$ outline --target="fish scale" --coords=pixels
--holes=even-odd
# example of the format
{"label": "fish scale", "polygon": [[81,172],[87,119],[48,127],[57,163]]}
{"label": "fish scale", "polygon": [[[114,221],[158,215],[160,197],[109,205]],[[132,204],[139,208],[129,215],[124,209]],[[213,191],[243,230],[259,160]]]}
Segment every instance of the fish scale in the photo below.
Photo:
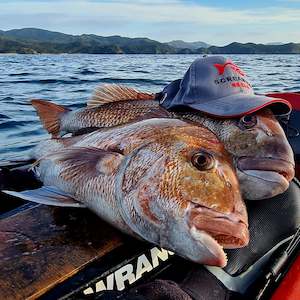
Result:
{"label": "fish scale", "polygon": [[[105,128],[139,121],[144,119],[155,118],[175,118],[193,122],[199,126],[204,126],[213,132],[224,145],[226,149],[231,155],[236,168],[243,195],[247,200],[259,200],[273,197],[285,191],[294,175],[294,161],[293,152],[284,132],[272,112],[267,108],[257,112],[246,123],[246,119],[220,119],[214,118],[197,111],[177,111],[169,112],[160,107],[159,102],[155,100],[155,95],[141,92],[125,87],[114,85],[105,85],[97,88],[87,107],[73,112],[60,106],[55,109],[55,104],[33,99],[32,103],[36,109],[46,129],[55,137],[64,133],[82,134],[101,128]],[[240,163],[246,156],[248,164]],[[256,159],[260,157],[260,162]]]}
{"label": "fish scale", "polygon": [[[31,201],[54,205],[78,207],[86,206],[104,220],[126,233],[168,249],[190,260],[211,265],[224,266],[227,261],[223,248],[233,248],[245,246],[249,240],[247,211],[240,194],[238,181],[229,155],[213,133],[205,128],[176,119],[148,119],[142,121],[97,131],[82,136],[48,140],[40,143],[34,151],[34,157],[37,161],[35,168],[38,176],[45,186],[35,190],[19,192],[6,191],[6,193]],[[206,163],[199,165],[196,159],[200,154]],[[208,187],[201,183],[210,182],[209,193],[207,191]],[[203,216],[207,220],[204,224],[201,220]]]}

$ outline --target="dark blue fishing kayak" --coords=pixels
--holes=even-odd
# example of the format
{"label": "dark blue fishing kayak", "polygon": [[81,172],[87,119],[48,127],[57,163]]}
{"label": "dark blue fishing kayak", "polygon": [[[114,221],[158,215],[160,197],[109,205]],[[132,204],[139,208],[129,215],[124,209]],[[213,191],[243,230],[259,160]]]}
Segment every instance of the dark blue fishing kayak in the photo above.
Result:
{"label": "dark blue fishing kayak", "polygon": [[[0,299],[131,299],[208,299],[269,299],[273,296],[285,294],[284,286],[291,286],[286,283],[290,277],[294,278],[294,289],[289,289],[289,295],[300,286],[299,277],[292,276],[298,260],[300,233],[300,183],[295,178],[286,192],[267,201],[246,201],[249,218],[250,242],[247,247],[236,250],[227,250],[228,264],[224,269],[197,265],[187,261],[162,248],[127,237],[101,220],[89,211],[66,208],[58,208],[35,204],[29,204],[1,192],[0,199],[1,218],[0,223],[1,253],[0,268]],[[38,188],[41,184],[28,169],[29,166],[16,163],[0,167],[0,189],[20,190]],[[287,99],[290,95],[275,94],[292,102],[295,108],[288,123],[284,123],[290,141],[295,151],[299,177],[300,113],[300,94],[294,94],[292,100]]]}

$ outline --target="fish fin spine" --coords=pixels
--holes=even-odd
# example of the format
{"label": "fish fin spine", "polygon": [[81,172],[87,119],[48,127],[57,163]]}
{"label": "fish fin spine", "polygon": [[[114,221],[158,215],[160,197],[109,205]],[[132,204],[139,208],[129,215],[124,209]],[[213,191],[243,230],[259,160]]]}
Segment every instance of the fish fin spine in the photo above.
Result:
{"label": "fish fin spine", "polygon": [[116,150],[112,151],[108,150],[103,150],[98,148],[92,147],[68,147],[63,150],[55,152],[49,155],[46,159],[51,159],[57,163],[61,163],[64,165],[63,169],[60,174],[60,177],[67,181],[73,180],[73,179],[78,177],[78,174],[84,174],[85,178],[94,178],[102,174],[110,175],[117,171],[120,164],[124,157],[125,156]]}
{"label": "fish fin spine", "polygon": [[140,91],[130,87],[114,84],[103,84],[96,88],[91,98],[87,103],[87,107],[94,107],[103,105],[109,103],[121,101],[136,100],[155,100],[155,94]]}
{"label": "fish fin spine", "polygon": [[62,114],[67,112],[70,111],[70,110],[60,105],[55,104],[48,101],[38,99],[34,99],[30,101],[32,102],[31,103],[36,110],[39,117],[44,127],[52,137],[53,138],[59,137],[60,127],[60,119]]}
{"label": "fish fin spine", "polygon": [[20,192],[10,191],[6,190],[2,190],[2,192],[15,197],[32,202],[53,206],[70,207],[85,207],[85,205],[81,203],[76,200],[71,196],[57,188],[53,186],[41,186],[43,187],[33,190],[27,190]]}

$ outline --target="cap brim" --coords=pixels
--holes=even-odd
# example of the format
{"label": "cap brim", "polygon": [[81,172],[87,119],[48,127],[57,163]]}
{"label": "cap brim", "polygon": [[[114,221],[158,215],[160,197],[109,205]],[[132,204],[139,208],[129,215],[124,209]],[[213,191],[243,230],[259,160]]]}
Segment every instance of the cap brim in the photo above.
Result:
{"label": "cap brim", "polygon": [[263,108],[268,107],[272,110],[275,115],[281,115],[290,114],[292,107],[289,101],[283,99],[257,95],[244,95],[238,94],[236,95],[232,95],[225,97],[212,100],[205,103],[198,103],[188,104],[188,106],[192,108],[206,113],[210,115],[222,118],[229,118],[240,117],[244,115],[253,113]]}

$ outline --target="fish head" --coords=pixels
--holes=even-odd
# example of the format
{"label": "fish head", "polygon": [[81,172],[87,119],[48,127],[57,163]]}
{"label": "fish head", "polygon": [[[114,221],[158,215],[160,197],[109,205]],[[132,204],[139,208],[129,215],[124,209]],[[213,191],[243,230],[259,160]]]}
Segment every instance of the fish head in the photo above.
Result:
{"label": "fish head", "polygon": [[180,127],[174,127],[169,129],[168,133],[140,147],[131,153],[127,158],[118,177],[118,191],[121,214],[132,230],[145,239],[173,251],[182,256],[196,262],[210,265],[225,266],[227,261],[223,248],[238,248],[247,245],[249,240],[247,212],[239,190],[239,185],[231,159],[225,149],[212,132],[205,128],[191,125]]}
{"label": "fish head", "polygon": [[238,120],[234,121],[230,120],[224,130],[224,143],[226,148],[233,156],[237,171],[242,193],[244,198],[251,200],[263,199],[272,197],[284,192],[288,187],[290,182],[294,176],[294,167],[295,165],[293,152],[283,130],[278,121],[270,109],[263,109],[251,115],[247,115]]}

